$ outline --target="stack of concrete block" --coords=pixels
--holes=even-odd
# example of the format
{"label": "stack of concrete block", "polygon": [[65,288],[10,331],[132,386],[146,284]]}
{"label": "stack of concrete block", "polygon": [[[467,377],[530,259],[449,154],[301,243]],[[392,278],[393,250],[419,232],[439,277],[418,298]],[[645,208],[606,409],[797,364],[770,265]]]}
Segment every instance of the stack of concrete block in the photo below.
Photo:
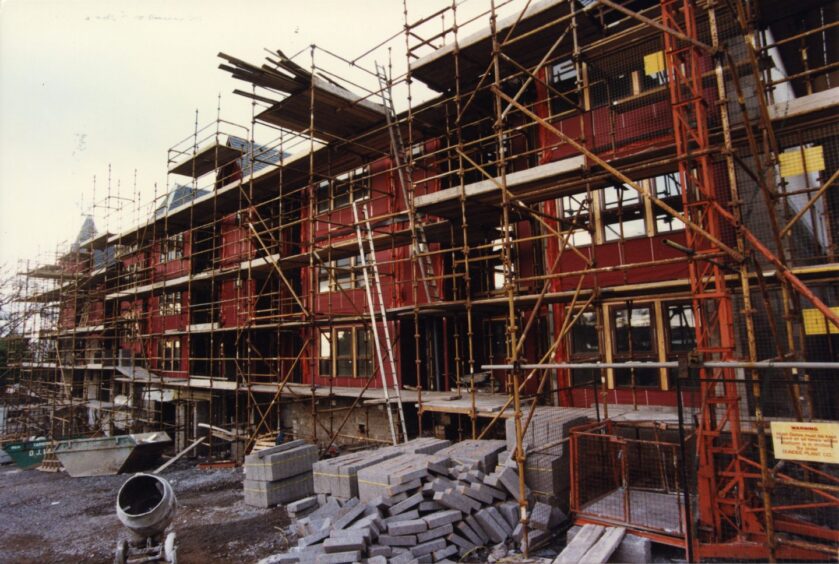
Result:
{"label": "stack of concrete block", "polygon": [[358,496],[358,484],[357,477],[358,471],[368,466],[374,465],[399,455],[401,451],[391,448],[363,451],[351,453],[334,458],[322,460],[313,465],[314,493],[330,495],[344,501]]}
{"label": "stack of concrete block", "polygon": [[386,447],[404,453],[427,454],[434,454],[451,445],[451,441],[430,437],[420,437],[392,447]]}
{"label": "stack of concrete block", "polygon": [[[537,408],[525,433],[522,438],[522,446],[526,454],[525,469],[525,481],[536,499],[553,505],[557,505],[567,510],[570,490],[570,450],[568,440],[571,428],[588,423],[588,418],[579,410],[552,408]],[[515,421],[509,418],[506,422],[506,443],[509,454],[515,452],[516,444]],[[522,417],[526,420],[527,412]]]}
{"label": "stack of concrete block", "polygon": [[367,502],[379,497],[393,497],[405,492],[416,489],[421,485],[421,480],[427,476],[431,468],[437,467],[444,472],[447,467],[448,458],[443,456],[420,454],[402,454],[377,464],[366,467],[358,471],[358,497],[363,502]]}
{"label": "stack of concrete block", "polygon": [[312,495],[313,491],[312,467],[318,457],[318,448],[301,440],[296,440],[246,456],[245,462],[244,499],[246,504],[259,507],[268,507],[293,501]]}
{"label": "stack of concrete block", "polygon": [[439,451],[439,454],[451,458],[453,462],[460,464],[475,465],[477,469],[485,473],[490,472],[496,467],[499,453],[503,452],[507,446],[505,441],[495,440],[466,440],[454,444]]}
{"label": "stack of concrete block", "polygon": [[[498,441],[488,441],[485,445],[471,444],[466,450],[471,463],[458,463],[440,454],[408,453],[385,459],[359,470],[357,475],[359,491],[363,499],[355,497],[345,501],[331,495],[319,495],[320,508],[292,524],[292,532],[298,536],[298,545],[285,554],[272,557],[271,562],[391,562],[397,564],[411,562],[439,562],[467,557],[480,559],[489,548],[501,544],[519,549],[525,535],[524,526],[520,523],[519,480],[515,468],[510,466],[495,467],[494,457],[499,453]],[[530,504],[527,538],[530,546],[535,547],[548,540],[563,516],[561,512],[542,503]]]}

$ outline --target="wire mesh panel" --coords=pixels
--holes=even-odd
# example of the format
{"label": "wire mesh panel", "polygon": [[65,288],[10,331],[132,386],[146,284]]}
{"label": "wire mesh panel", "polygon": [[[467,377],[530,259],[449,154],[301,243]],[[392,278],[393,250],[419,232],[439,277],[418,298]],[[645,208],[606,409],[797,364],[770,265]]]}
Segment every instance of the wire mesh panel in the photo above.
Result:
{"label": "wire mesh panel", "polygon": [[[572,509],[579,517],[627,527],[637,531],[669,536],[678,544],[686,537],[685,491],[692,492],[689,465],[682,458],[683,454],[673,432],[649,427],[619,426],[610,420],[603,423],[575,429],[571,434],[573,458],[573,484]],[[692,452],[692,447],[687,447],[684,452]]]}

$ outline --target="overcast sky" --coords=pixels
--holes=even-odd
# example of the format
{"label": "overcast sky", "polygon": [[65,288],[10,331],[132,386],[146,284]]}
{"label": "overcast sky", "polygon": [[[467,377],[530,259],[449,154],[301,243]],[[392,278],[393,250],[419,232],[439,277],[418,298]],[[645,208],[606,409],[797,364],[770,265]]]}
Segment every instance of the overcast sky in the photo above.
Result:
{"label": "overcast sky", "polygon": [[[402,28],[403,17],[401,0],[257,0],[236,2],[209,0],[0,0],[0,263],[13,264],[28,257],[54,255],[58,243],[73,240],[93,200],[95,175],[97,201],[105,197],[111,164],[111,194],[131,198],[136,188],[145,204],[166,188],[167,149],[193,132],[196,109],[200,125],[214,120],[220,93],[222,118],[249,126],[252,105],[231,91],[247,86],[219,69],[219,50],[259,65],[269,49],[281,49],[289,56],[314,43],[352,59]],[[451,0],[409,0],[409,18],[413,21],[445,4]],[[404,37],[393,42],[394,66],[404,70]],[[102,207],[95,213],[99,230],[114,229],[117,216],[105,219]],[[460,13],[487,8],[488,0],[470,0]],[[308,67],[307,55],[296,61]],[[137,213],[125,210],[122,220]]]}

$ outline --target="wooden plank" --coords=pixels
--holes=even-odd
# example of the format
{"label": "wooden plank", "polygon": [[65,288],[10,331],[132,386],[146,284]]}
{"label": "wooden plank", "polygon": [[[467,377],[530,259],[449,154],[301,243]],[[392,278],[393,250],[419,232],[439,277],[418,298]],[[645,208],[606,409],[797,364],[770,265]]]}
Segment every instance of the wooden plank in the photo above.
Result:
{"label": "wooden plank", "polygon": [[594,564],[604,564],[611,556],[620,545],[625,535],[626,531],[625,527],[615,527],[613,528],[608,528],[595,545],[589,549],[581,559],[582,562]]}
{"label": "wooden plank", "polygon": [[588,524],[583,526],[581,530],[558,556],[553,562],[553,564],[577,564],[583,561],[583,557],[599,539],[603,533],[605,527],[597,525]]}
{"label": "wooden plank", "polygon": [[171,459],[155,470],[152,474],[158,474],[170,466],[188,452],[192,450],[204,441],[206,440],[206,437],[201,437],[195,441]]}

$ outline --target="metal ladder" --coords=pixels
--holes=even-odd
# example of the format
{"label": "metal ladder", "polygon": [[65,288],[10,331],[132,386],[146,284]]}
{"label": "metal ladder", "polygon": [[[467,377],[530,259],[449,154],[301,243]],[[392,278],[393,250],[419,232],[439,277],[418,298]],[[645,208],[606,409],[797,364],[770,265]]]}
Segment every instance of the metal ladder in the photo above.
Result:
{"label": "metal ladder", "polygon": [[375,66],[382,103],[386,110],[386,118],[395,167],[397,171],[398,180],[403,199],[408,209],[408,216],[412,237],[411,253],[417,259],[420,275],[427,298],[429,302],[439,301],[440,297],[433,271],[433,265],[428,252],[429,247],[423,226],[416,221],[413,199],[413,194],[408,188],[410,180],[407,176],[403,161],[404,145],[400,129],[396,121],[396,114],[393,102],[391,84],[384,66],[376,62]]}
{"label": "metal ladder", "polygon": [[[385,363],[383,357],[376,319],[376,308],[381,317],[391,382],[395,393],[398,415],[402,431],[403,440],[407,440],[408,435],[394,357],[392,342],[388,325],[374,243],[366,205],[362,208],[364,213],[364,222],[369,250],[365,248],[356,201],[351,203],[361,264],[361,268],[364,279],[372,334],[382,381],[382,385],[393,443],[397,444],[397,436],[394,426],[387,380]],[[368,272],[368,268],[373,271],[373,286]],[[378,303],[374,303],[374,294]],[[370,260],[368,264],[367,258],[369,253]],[[375,295],[371,289],[375,287]]]}

